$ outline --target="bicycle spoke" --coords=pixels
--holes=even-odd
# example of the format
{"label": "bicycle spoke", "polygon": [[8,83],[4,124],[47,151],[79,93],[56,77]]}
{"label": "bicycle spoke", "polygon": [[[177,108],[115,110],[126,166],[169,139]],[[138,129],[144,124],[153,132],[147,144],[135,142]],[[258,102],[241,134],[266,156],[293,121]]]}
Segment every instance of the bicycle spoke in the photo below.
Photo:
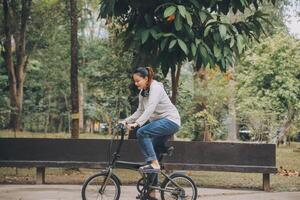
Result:
{"label": "bicycle spoke", "polygon": [[172,180],[168,180],[164,186],[164,190],[162,193],[162,199],[167,200],[195,200],[197,197],[197,189],[192,180],[189,178],[185,176],[181,175],[177,175],[177,176],[170,178]]}
{"label": "bicycle spoke", "polygon": [[[92,177],[86,182],[83,188],[83,192],[84,200],[114,200],[119,198],[120,192],[120,187],[118,182],[112,177],[111,177],[107,179],[107,174],[103,173],[105,174],[99,174]],[[106,185],[105,186],[102,184],[106,183]]]}

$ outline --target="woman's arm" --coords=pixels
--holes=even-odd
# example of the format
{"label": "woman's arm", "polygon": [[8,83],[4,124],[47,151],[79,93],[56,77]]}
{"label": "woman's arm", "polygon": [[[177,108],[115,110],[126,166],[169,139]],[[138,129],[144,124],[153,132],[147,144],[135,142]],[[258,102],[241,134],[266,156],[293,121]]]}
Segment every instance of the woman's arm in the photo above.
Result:
{"label": "woman's arm", "polygon": [[141,116],[136,120],[136,122],[140,127],[149,120],[150,117],[155,110],[157,105],[158,104],[161,97],[162,92],[163,88],[162,86],[158,85],[153,85],[150,90],[148,104]]}
{"label": "woman's arm", "polygon": [[142,99],[140,95],[139,96],[139,102],[138,109],[130,116],[124,120],[125,122],[129,123],[133,123],[143,114],[144,110],[144,108],[142,102],[141,103]]}

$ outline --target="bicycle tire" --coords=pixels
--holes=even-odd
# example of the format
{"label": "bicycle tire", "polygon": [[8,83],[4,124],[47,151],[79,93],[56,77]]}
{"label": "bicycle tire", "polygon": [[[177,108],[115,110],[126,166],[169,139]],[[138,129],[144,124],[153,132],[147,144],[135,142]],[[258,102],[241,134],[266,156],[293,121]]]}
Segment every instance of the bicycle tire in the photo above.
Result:
{"label": "bicycle tire", "polygon": [[121,184],[119,180],[116,176],[117,175],[112,174],[107,183],[105,190],[102,194],[99,191],[99,190],[105,179],[108,175],[108,172],[102,172],[93,175],[88,178],[84,183],[81,190],[82,200],[97,200],[99,196],[101,196],[103,200],[119,200],[121,192],[120,184]]}
{"label": "bicycle tire", "polygon": [[[198,192],[197,187],[193,180],[189,176],[183,175],[185,174],[174,173],[169,176],[169,179],[167,178],[166,177],[161,186],[162,189],[167,189],[173,191],[171,192],[167,192],[162,190],[160,193],[161,195],[161,199],[164,200],[180,199],[191,200],[196,200],[197,198]],[[177,184],[182,187],[182,189],[178,188],[172,181]],[[170,179],[172,180],[171,182]]]}

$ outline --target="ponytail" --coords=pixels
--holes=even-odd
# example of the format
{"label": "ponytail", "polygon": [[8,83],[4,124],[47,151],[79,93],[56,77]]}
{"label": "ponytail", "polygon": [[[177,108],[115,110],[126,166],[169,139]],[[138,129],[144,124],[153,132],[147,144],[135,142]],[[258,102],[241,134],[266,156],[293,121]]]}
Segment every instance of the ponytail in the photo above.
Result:
{"label": "ponytail", "polygon": [[152,67],[146,67],[146,69],[148,72],[148,83],[147,88],[151,86],[150,85],[153,79],[154,73]]}
{"label": "ponytail", "polygon": [[140,67],[136,69],[133,74],[137,74],[142,77],[144,78],[148,77],[148,81],[147,88],[149,88],[152,81],[153,80],[154,72],[152,68],[152,67]]}

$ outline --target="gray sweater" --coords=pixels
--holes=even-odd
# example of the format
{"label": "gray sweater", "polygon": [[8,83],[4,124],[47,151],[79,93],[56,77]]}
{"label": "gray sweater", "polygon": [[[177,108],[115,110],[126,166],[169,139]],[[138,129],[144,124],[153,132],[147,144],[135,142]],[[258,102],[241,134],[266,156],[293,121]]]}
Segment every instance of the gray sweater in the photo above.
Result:
{"label": "gray sweater", "polygon": [[164,89],[163,84],[154,80],[153,80],[150,86],[150,89],[149,94],[147,97],[143,97],[140,91],[139,98],[139,104],[138,108],[134,114],[133,114],[124,120],[129,123],[133,123],[135,122],[140,126],[141,126],[149,120],[150,122],[154,120],[165,118],[170,120],[174,122],[180,126],[181,123],[180,118],[178,111],[174,105],[173,105]]}

